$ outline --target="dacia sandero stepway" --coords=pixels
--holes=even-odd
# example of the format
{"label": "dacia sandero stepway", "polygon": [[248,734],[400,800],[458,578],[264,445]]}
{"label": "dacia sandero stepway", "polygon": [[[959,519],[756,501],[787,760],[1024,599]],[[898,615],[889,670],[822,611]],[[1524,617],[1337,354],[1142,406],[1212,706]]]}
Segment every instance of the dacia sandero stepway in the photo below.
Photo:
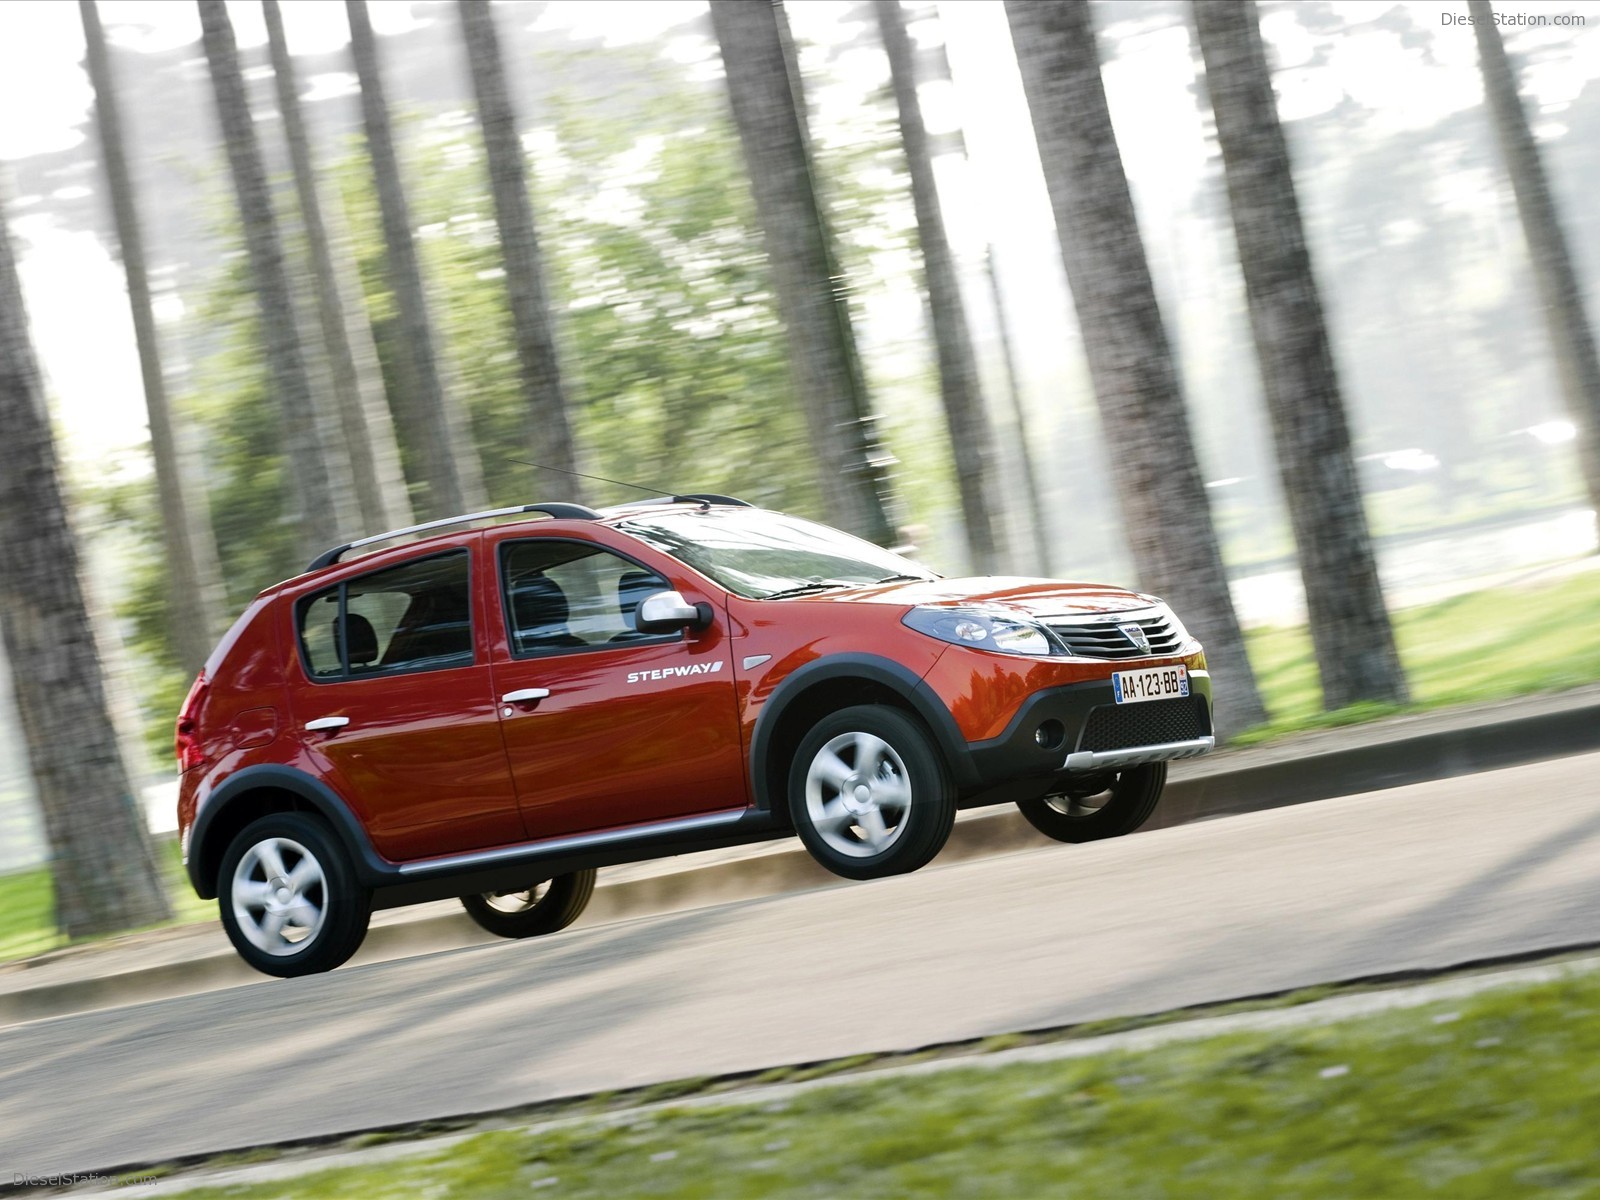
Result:
{"label": "dacia sandero stepway", "polygon": [[285,977],[333,969],[356,951],[373,909],[457,897],[483,928],[509,938],[551,933],[573,922],[589,901],[597,867],[792,835],[829,871],[857,880],[916,870],[941,850],[959,808],[1013,802],[1044,835],[1073,843],[1128,833],[1145,821],[1159,800],[1169,762],[1213,747],[1209,677],[1202,648],[1161,600],[1115,587],[1020,578],[941,579],[910,560],[828,527],[721,496],[693,494],[594,510],[571,503],[534,504],[429,523],[332,548],[300,575],[258,595],[211,655],[177,718],[180,827],[188,875],[200,897],[218,898],[222,923],[241,957],[260,971]]}

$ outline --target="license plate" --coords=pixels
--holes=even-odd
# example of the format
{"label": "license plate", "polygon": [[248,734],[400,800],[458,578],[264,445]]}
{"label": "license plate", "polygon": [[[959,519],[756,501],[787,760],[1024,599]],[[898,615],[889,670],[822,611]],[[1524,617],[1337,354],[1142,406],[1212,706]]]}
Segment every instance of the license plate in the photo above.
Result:
{"label": "license plate", "polygon": [[1112,673],[1115,703],[1122,704],[1177,697],[1189,696],[1189,685],[1186,667],[1182,665],[1170,666]]}

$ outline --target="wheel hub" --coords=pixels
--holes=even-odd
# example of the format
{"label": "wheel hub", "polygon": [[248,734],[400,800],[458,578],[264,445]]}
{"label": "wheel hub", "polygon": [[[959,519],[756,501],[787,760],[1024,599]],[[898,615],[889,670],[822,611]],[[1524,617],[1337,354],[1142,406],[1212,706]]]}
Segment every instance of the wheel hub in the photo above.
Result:
{"label": "wheel hub", "polygon": [[853,781],[847,781],[845,787],[841,789],[841,799],[847,811],[854,815],[862,815],[878,807],[870,784],[857,778]]}

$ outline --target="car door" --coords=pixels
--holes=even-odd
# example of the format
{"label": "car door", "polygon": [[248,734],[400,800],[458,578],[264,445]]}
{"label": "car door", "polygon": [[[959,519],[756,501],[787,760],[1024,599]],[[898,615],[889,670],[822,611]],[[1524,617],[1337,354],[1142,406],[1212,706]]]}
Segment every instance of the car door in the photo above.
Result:
{"label": "car door", "polygon": [[[591,541],[546,536],[504,539],[496,549],[503,634],[494,647],[493,672],[507,754],[529,836],[536,839],[608,829],[743,807],[747,799],[726,618],[719,603],[707,628],[650,634],[638,630],[633,613],[644,596],[674,587],[663,571]],[[710,598],[680,587],[691,602]]]}
{"label": "car door", "polygon": [[505,757],[483,629],[482,603],[474,600],[469,548],[458,546],[357,575],[302,597],[294,606],[300,670],[290,698],[310,768],[344,798],[364,824],[378,851],[393,861],[412,860],[518,842],[525,836]]}

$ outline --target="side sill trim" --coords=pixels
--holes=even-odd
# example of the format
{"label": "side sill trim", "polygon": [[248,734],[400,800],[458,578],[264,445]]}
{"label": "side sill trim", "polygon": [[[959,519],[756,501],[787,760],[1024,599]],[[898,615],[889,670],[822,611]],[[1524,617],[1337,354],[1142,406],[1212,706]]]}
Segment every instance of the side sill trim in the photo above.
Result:
{"label": "side sill trim", "polygon": [[1093,770],[1111,767],[1127,767],[1199,756],[1209,752],[1214,748],[1215,740],[1212,735],[1192,740],[1148,746],[1105,751],[1077,751],[1067,756],[1064,766],[1068,771]]}
{"label": "side sill trim", "polygon": [[719,813],[675,819],[597,833],[573,835],[523,843],[518,845],[402,864],[399,868],[401,876],[421,876],[441,872],[451,872],[538,855],[570,852],[682,833],[689,833],[733,824],[746,818],[751,809],[741,808]]}

